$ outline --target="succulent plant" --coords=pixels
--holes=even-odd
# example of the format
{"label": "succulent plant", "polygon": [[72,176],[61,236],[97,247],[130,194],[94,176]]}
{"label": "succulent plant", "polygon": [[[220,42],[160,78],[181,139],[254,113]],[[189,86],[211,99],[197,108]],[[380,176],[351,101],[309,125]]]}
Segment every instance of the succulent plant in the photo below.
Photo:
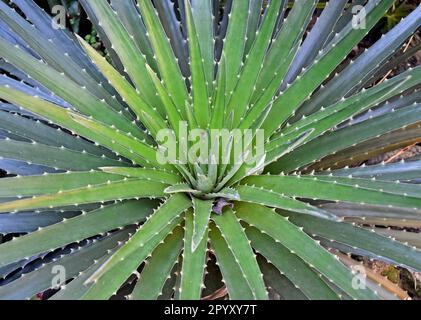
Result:
{"label": "succulent plant", "polygon": [[[295,0],[290,10],[286,0],[230,0],[221,8],[215,0],[99,1],[79,0],[110,54],[111,64],[80,37],[52,24],[50,16],[30,0],[0,1],[0,51],[2,74],[0,78],[0,166],[7,175],[0,180],[0,285],[0,298],[103,299],[126,297],[130,299],[207,299],[228,297],[232,299],[387,299],[402,297],[372,274],[360,270],[357,262],[345,254],[377,260],[420,272],[421,266],[420,238],[408,236],[404,228],[421,228],[421,160],[416,158],[400,162],[360,166],[376,155],[421,141],[421,67],[415,67],[384,81],[383,76],[410,56],[395,56],[405,41],[420,28],[421,6],[415,10],[352,62],[346,57],[393,5],[393,0],[356,1],[350,7],[347,0],[330,1],[310,28],[317,0]],[[182,126],[202,132],[197,139],[207,141],[213,131],[229,133],[224,144],[218,138],[199,151],[179,131]],[[176,145],[177,161],[162,164],[157,155],[167,153]],[[235,129],[250,132],[249,139],[234,139]],[[259,149],[262,140],[265,152],[249,161],[243,160]],[[197,162],[180,160],[188,151]],[[364,3],[357,20],[353,8]],[[166,145],[158,135],[170,131]],[[234,151],[241,146],[245,148],[239,154]]]}

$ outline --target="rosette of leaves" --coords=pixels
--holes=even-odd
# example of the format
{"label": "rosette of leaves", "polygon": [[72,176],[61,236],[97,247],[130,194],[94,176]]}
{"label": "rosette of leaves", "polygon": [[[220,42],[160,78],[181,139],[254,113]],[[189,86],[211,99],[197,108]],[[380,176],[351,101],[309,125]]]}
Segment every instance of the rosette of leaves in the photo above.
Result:
{"label": "rosette of leaves", "polygon": [[[227,0],[221,11],[218,1],[205,0],[155,1],[80,1],[110,54],[112,65],[77,35],[52,27],[51,17],[29,0],[14,0],[12,4],[0,1],[1,113],[0,166],[8,175],[0,180],[0,232],[3,236],[0,251],[1,299],[29,299],[48,290],[52,299],[104,299],[123,296],[133,299],[193,299],[224,297],[235,299],[396,299],[396,292],[378,284],[375,277],[367,277],[364,290],[354,284],[357,274],[344,253],[367,257],[412,270],[421,270],[420,240],[398,230],[383,227],[421,227],[421,159],[389,164],[358,166],[373,156],[421,141],[420,67],[413,68],[385,81],[377,81],[416,50],[399,57],[393,55],[421,24],[421,7],[417,8],[354,61],[341,63],[392,6],[394,0],[368,0],[363,9],[364,29],[356,25],[352,9],[345,0],[330,1],[308,33],[308,27],[318,1],[296,0],[291,10],[286,0]],[[209,157],[215,161],[205,165],[175,163],[162,165],[157,160],[157,133],[163,129],[177,129],[181,121],[186,121],[191,129],[262,129],[265,134],[265,157],[253,165],[231,161],[235,142],[209,147]]]}

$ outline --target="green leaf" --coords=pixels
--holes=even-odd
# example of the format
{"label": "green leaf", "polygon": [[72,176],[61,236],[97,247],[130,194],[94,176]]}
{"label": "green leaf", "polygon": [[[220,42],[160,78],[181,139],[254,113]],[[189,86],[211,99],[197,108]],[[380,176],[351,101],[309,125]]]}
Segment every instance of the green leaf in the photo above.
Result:
{"label": "green leaf", "polygon": [[47,300],[79,300],[86,292],[89,288],[89,286],[85,286],[84,283],[100,266],[107,261],[115,251],[115,249],[107,251],[110,252],[97,260],[90,267],[85,270],[81,272],[69,283],[68,283],[63,287],[55,294]]}
{"label": "green leaf", "polygon": [[226,113],[226,108],[225,110],[226,102],[226,72],[227,72],[225,63],[226,59],[224,55],[223,55],[218,65],[218,75],[215,88],[214,95],[214,100],[212,106],[213,110],[212,111],[211,122],[210,129],[223,129]]}
{"label": "green leaf", "polygon": [[167,281],[166,281],[162,290],[162,294],[158,298],[158,300],[170,300],[174,298],[174,294],[176,285],[177,277],[181,269],[181,261],[180,256],[179,258],[175,265],[171,271]]}
{"label": "green leaf", "polygon": [[138,11],[134,1],[129,1],[111,0],[111,4],[117,13],[120,20],[124,26],[127,30],[127,32],[133,36],[133,40],[142,53],[146,56],[146,60],[148,64],[152,68],[157,72],[157,66],[156,62],[153,57],[154,54],[150,43],[146,34],[147,33],[146,28]]}
{"label": "green leaf", "polygon": [[421,240],[418,233],[414,232],[408,232],[405,230],[396,230],[389,228],[386,229],[382,228],[373,228],[372,230],[377,234],[379,234],[390,239],[392,239],[408,245],[416,247],[417,249],[421,249]]}
{"label": "green leaf", "polygon": [[[260,20],[261,19],[262,11],[263,0],[251,0],[249,7],[249,12],[247,28],[246,42],[244,52],[244,59],[249,52],[252,46],[258,33]],[[283,0],[283,7],[285,4],[285,0]]]}
{"label": "green leaf", "polygon": [[64,268],[66,271],[64,275],[64,280],[68,280],[75,277],[95,263],[95,261],[102,258],[110,250],[112,250],[119,245],[119,243],[127,240],[129,233],[132,229],[126,229],[110,235],[100,240],[92,241],[82,246],[77,247],[77,250],[73,250],[73,253],[65,255],[54,261],[43,265],[36,270],[27,274],[8,284],[0,287],[0,299],[5,300],[19,300],[30,299],[38,293],[43,292],[55,285],[57,281],[57,268]]}
{"label": "green leaf", "polygon": [[138,5],[148,32],[149,39],[154,50],[155,56],[158,63],[160,73],[165,86],[173,99],[176,106],[183,106],[188,99],[188,93],[179,67],[176,60],[169,41],[161,24],[157,14],[151,2],[149,1],[139,1]]}
{"label": "green leaf", "polygon": [[317,272],[310,268],[308,264],[301,259],[295,254],[290,252],[287,248],[264,233],[253,227],[246,227],[246,233],[249,239],[251,240],[253,248],[262,255],[269,261],[284,275],[298,287],[309,299],[320,300],[336,300],[338,297],[321,278]]}
{"label": "green leaf", "polygon": [[[390,193],[382,190],[370,189],[358,186],[356,181],[354,185],[348,184],[349,185],[328,181],[320,180],[315,176],[300,176],[296,175],[288,176],[273,176],[267,175],[265,176],[255,176],[246,178],[243,182],[249,185],[254,185],[265,188],[290,197],[298,197],[302,198],[326,200],[383,205],[385,204],[393,206],[410,208],[421,207],[421,201],[420,197],[403,196],[399,194]],[[395,183],[389,183],[391,189]]]}
{"label": "green leaf", "polygon": [[229,113],[234,110],[234,128],[238,125],[242,119],[246,111],[256,83],[267,50],[270,44],[272,38],[273,30],[275,26],[278,14],[281,6],[282,0],[271,0],[266,9],[266,13],[263,20],[253,45],[249,53],[248,54],[244,65],[239,76],[238,82],[231,96],[227,106],[227,112]]}
{"label": "green leaf", "polygon": [[397,182],[383,181],[379,181],[371,179],[362,178],[340,177],[336,177],[328,175],[321,175],[316,177],[321,181],[325,181],[333,183],[337,183],[350,186],[358,186],[366,189],[383,191],[388,193],[397,194],[404,196],[409,196],[417,198],[421,198],[421,186],[416,184],[403,183]]}
{"label": "green leaf", "polygon": [[55,30],[52,26],[52,22],[51,17],[36,4],[32,2],[16,0],[15,4],[23,11],[25,18],[19,15],[17,11],[10,7],[5,3],[0,4],[0,14],[1,18],[13,32],[23,40],[22,47],[27,47],[23,50],[33,53],[41,58],[51,67],[60,72],[64,72],[67,77],[79,85],[84,87],[99,100],[103,100],[113,109],[123,115],[129,120],[133,120],[132,116],[124,107],[118,100],[112,97],[115,93],[108,84],[98,85],[99,82],[104,82],[104,78],[100,74],[93,66],[85,56],[80,48],[74,40],[74,36],[61,28]]}
{"label": "green leaf", "polygon": [[164,190],[166,185],[160,183],[134,179],[129,180],[124,180],[97,185],[89,186],[71,190],[45,195],[19,200],[2,203],[0,203],[0,212],[19,211],[46,208],[54,208],[73,205],[78,205],[92,203],[105,202],[115,200],[121,200],[139,198],[157,198],[165,196]]}
{"label": "green leaf", "polygon": [[181,193],[190,193],[199,195],[200,193],[200,191],[198,191],[192,188],[189,184],[185,183],[181,183],[174,185],[168,187],[163,191],[168,194]]}
{"label": "green leaf", "polygon": [[118,175],[133,178],[140,178],[152,181],[159,182],[166,184],[176,184],[182,182],[182,178],[178,175],[174,173],[168,171],[151,168],[152,169],[146,168],[139,168],[117,167],[102,167],[99,169],[104,172],[109,173],[113,176]]}
{"label": "green leaf", "polygon": [[226,37],[224,41],[223,52],[221,53],[225,56],[226,74],[226,88],[225,92],[229,95],[234,90],[238,80],[237,76],[241,70],[243,54],[245,47],[247,29],[249,6],[249,1],[233,1],[231,11],[228,15],[229,17],[228,27]]}
{"label": "green leaf", "polygon": [[278,90],[298,50],[299,50],[302,37],[311,18],[315,7],[316,1],[301,0],[297,0],[294,5],[283,24],[282,27],[276,36],[266,56],[256,84],[256,89],[251,100],[253,106],[250,110],[241,124],[241,128],[248,128],[254,120],[267,106],[271,102]]}
{"label": "green leaf", "polygon": [[[408,126],[417,123],[421,121],[421,105],[417,104],[406,108],[399,109],[378,117],[353,125],[348,126],[335,131],[329,132],[322,136],[307,143],[294,151],[294,156],[287,155],[277,163],[267,169],[272,172],[277,172],[281,171],[288,172],[309,164],[319,159],[336,152],[369,140],[370,139],[384,135],[395,130],[404,129]],[[313,148],[317,145],[317,150]]]}
{"label": "green leaf", "polygon": [[102,101],[93,95],[85,88],[74,82],[64,74],[57,71],[43,62],[38,60],[18,47],[13,46],[0,37],[0,56],[8,61],[30,76],[30,77],[39,82],[69,103],[75,108],[82,113],[91,116],[95,119],[116,127],[139,138],[145,137],[140,130],[133,123],[111,108],[107,103]]}
{"label": "green leaf", "polygon": [[283,81],[282,88],[283,90],[287,84],[290,83],[301,73],[302,69],[311,64],[319,52],[325,46],[329,36],[332,32],[337,22],[341,16],[344,8],[348,2],[347,0],[338,0],[333,2],[319,3],[325,6],[320,15],[311,29],[306,36],[304,41],[291,64],[291,68]]}
{"label": "green leaf", "polygon": [[355,299],[377,299],[377,295],[369,290],[357,290],[352,287],[353,274],[332,255],[297,227],[286,219],[270,209],[259,205],[243,204],[236,204],[236,214],[240,219],[266,233],[275,240],[280,242],[284,246],[291,252],[295,254],[316,270],[328,278],[332,282],[343,290]]}
{"label": "green leaf", "polygon": [[232,185],[240,181],[245,177],[253,175],[262,171],[268,166],[272,163],[277,163],[275,162],[292,151],[306,141],[307,137],[309,137],[314,130],[309,130],[300,135],[293,140],[291,140],[285,143],[280,143],[270,150],[264,150],[263,156],[258,154],[257,153],[258,157],[255,157],[255,163],[253,164],[243,163],[233,167],[224,179],[223,182],[224,183],[228,182],[229,185]]}
{"label": "green leaf", "polygon": [[[154,2],[159,17],[166,34],[170,40],[171,46],[178,61],[181,71],[184,76],[188,76],[190,72],[188,65],[188,50],[186,41],[186,30],[182,27],[186,25],[184,5],[183,0],[177,0],[178,4],[178,9],[180,13],[180,18],[178,18],[176,9],[174,10],[176,4],[171,1],[160,1]],[[179,19],[181,20],[181,25],[179,20]]]}
{"label": "green leaf", "polygon": [[238,194],[237,190],[236,190],[232,188],[224,188],[218,192],[212,193],[207,194],[205,197],[207,197],[210,199],[218,198],[222,198],[232,200],[239,200],[240,198],[239,194]]}
{"label": "green leaf", "polygon": [[0,197],[25,197],[39,195],[56,193],[60,191],[68,190],[94,185],[106,183],[108,181],[115,181],[124,179],[120,176],[94,171],[89,172],[74,172],[54,174],[48,174],[37,176],[13,177],[0,179]]}
{"label": "green leaf", "polygon": [[159,97],[156,96],[156,92],[153,84],[150,79],[146,70],[146,62],[144,57],[141,52],[137,47],[117,16],[108,3],[103,1],[94,1],[94,2],[83,0],[81,2],[84,7],[89,7],[88,13],[91,12],[99,22],[99,24],[104,31],[112,45],[113,50],[116,52],[130,78],[145,100],[150,103],[156,105],[160,105]]}
{"label": "green leaf", "polygon": [[183,121],[182,115],[184,114],[180,111],[181,107],[180,106],[176,107],[169,93],[161,81],[153,70],[147,66],[147,70],[154,84],[158,94],[163,103],[165,118],[168,119],[174,131],[176,137],[178,138],[179,134],[179,128],[181,121]]}
{"label": "green leaf", "polygon": [[172,285],[173,283],[172,293],[173,293],[171,298],[172,298],[175,300],[179,300],[181,279],[182,258],[182,255],[181,255],[178,260],[178,262],[173,271],[174,271],[173,277],[170,279],[173,280]]}
{"label": "green leaf", "polygon": [[[211,97],[213,92],[214,68],[215,59],[214,54],[214,18],[212,10],[212,0],[193,0],[191,2],[192,16],[194,20],[194,23],[197,34],[197,38],[199,42],[201,55],[204,61],[203,64],[205,77],[207,85],[208,96]],[[188,12],[186,8],[186,21],[188,24]]]}
{"label": "green leaf", "polygon": [[[129,149],[129,153],[141,156],[148,165],[159,165],[156,154],[157,150],[156,148],[150,145],[144,140],[140,140],[132,136],[123,133],[116,129],[112,126],[108,127],[97,122],[91,120],[85,117],[80,116],[76,114],[70,114],[71,117],[78,123],[91,131],[95,132],[97,134],[109,139],[112,144],[118,143]],[[132,158],[132,156],[128,158]]]}
{"label": "green leaf", "polygon": [[103,157],[59,147],[54,147],[36,143],[31,143],[16,141],[8,139],[0,139],[0,151],[1,157],[8,159],[12,159],[64,170],[72,170],[87,171],[92,169],[96,169],[102,166],[106,166],[121,165],[121,162]]}
{"label": "green leaf", "polygon": [[207,231],[211,213],[212,212],[213,202],[212,200],[202,200],[198,198],[193,197],[192,199],[194,212],[193,213],[193,234],[191,242],[192,246],[191,251],[194,252],[202,242],[202,239],[204,239]]}
{"label": "green leaf", "polygon": [[383,163],[376,165],[364,165],[359,167],[349,168],[345,168],[331,171],[330,174],[336,177],[341,176],[345,176],[367,178],[374,178],[379,180],[392,181],[408,181],[416,179],[421,179],[421,161],[419,160],[417,161],[404,161],[393,163],[387,164]]}
{"label": "green leaf", "polygon": [[229,294],[230,299],[235,300],[253,300],[255,298],[247,281],[243,274],[242,270],[231,250],[218,229],[214,224],[211,224],[210,233],[210,242],[217,260],[217,263],[220,269]]}
{"label": "green leaf", "polygon": [[[322,161],[311,164],[306,170],[331,170],[348,166],[356,166],[361,165],[361,163],[394,150],[401,149],[421,141],[421,125],[417,123],[411,125],[400,127],[402,128],[384,134],[380,136],[372,137],[367,140],[337,152],[328,156],[324,157]],[[365,125],[369,127],[373,125],[371,121]],[[352,136],[352,132],[347,136]]]}
{"label": "green leaf", "polygon": [[265,189],[261,187],[260,188],[246,185],[241,185],[236,188],[239,194],[239,201],[254,203],[276,208],[292,211],[298,212],[306,214],[333,220],[338,219],[334,214],[311,205],[307,203],[302,202],[293,198],[288,197],[274,191]]}
{"label": "green leaf", "polygon": [[191,210],[185,214],[185,233],[183,257],[180,286],[179,291],[179,300],[198,300],[200,299],[203,286],[204,276],[204,272],[206,265],[208,230],[207,223],[205,226],[205,231],[201,238],[199,243],[193,243],[194,237],[195,220],[192,210]]}
{"label": "green leaf", "polygon": [[276,267],[269,263],[264,261],[264,257],[258,256],[258,262],[263,274],[266,285],[280,295],[281,299],[290,300],[308,300],[308,299],[299,288],[298,288],[290,281],[283,275],[282,275]]}
{"label": "green leaf", "polygon": [[221,216],[214,215],[211,217],[220,231],[243,274],[252,292],[254,299],[268,299],[266,288],[263,281],[262,275],[257,263],[255,254],[254,254],[244,230],[233,211],[230,209],[225,210]]}
{"label": "green leaf", "polygon": [[[0,214],[0,234],[23,233],[27,233],[35,231],[40,228],[44,227],[61,222],[65,220],[76,216],[81,213],[77,211],[66,211],[62,212],[52,211],[45,212],[28,212],[17,214],[9,213],[11,214]],[[0,274],[1,277],[1,271]]]}
{"label": "green leaf", "polygon": [[106,156],[107,158],[116,159],[116,155],[104,148],[91,143],[83,139],[78,136],[74,136],[60,129],[57,129],[47,125],[40,121],[29,119],[17,113],[1,112],[0,115],[0,129],[29,141],[35,141],[42,144],[60,148],[62,146],[69,149],[81,152],[85,152],[99,156]]}
{"label": "green leaf", "polygon": [[331,212],[335,214],[339,217],[345,217],[346,221],[355,222],[363,224],[365,223],[372,225],[399,226],[403,227],[408,226],[417,227],[421,225],[421,210],[418,210],[410,208],[402,208],[390,207],[386,205],[367,205],[348,203],[326,203],[319,206],[323,209]]}
{"label": "green leaf", "polygon": [[385,260],[394,264],[400,265],[417,271],[421,270],[421,251],[415,249],[398,242],[356,226],[346,223],[339,223],[331,221],[324,221],[315,217],[308,217],[293,213],[284,213],[289,217],[291,222],[304,228],[307,233],[316,235],[342,243],[352,247],[356,247],[369,252],[375,256],[378,260]]}
{"label": "green leaf", "polygon": [[[156,109],[155,110],[145,101],[137,90],[116,70],[108,63],[106,59],[99,54],[94,48],[79,37],[78,39],[93,62],[98,68],[107,78],[110,83],[116,90],[122,98],[130,107],[149,130],[151,132],[156,135],[157,130],[167,128],[166,124]],[[156,129],[143,115],[143,112],[154,118],[158,125]]]}
{"label": "green leaf", "polygon": [[183,229],[180,227],[176,227],[173,231],[152,253],[151,257],[147,260],[135,287],[129,297],[132,300],[156,300],[161,294],[164,286],[173,268],[177,261],[182,249],[183,243]]}
{"label": "green leaf", "polygon": [[315,129],[307,140],[309,141],[321,135],[330,129],[333,129],[344,121],[383,102],[403,92],[420,83],[421,72],[421,68],[416,68],[405,72],[395,77],[369,89],[360,92],[331,106],[314,113],[296,122],[292,125],[285,128],[281,133],[275,134],[268,148],[275,144],[294,138],[298,135],[312,128]]}
{"label": "green leaf", "polygon": [[191,201],[183,195],[174,195],[167,200],[137,231],[133,237],[126,243],[95,273],[85,283],[93,283],[89,290],[82,298],[86,300],[99,299],[106,299],[113,295],[123,283],[165,238],[182,220],[181,214],[191,206]]}
{"label": "green leaf", "polygon": [[[186,21],[188,33],[188,41],[190,53],[190,63],[192,87],[193,105],[194,112],[198,123],[201,128],[204,129],[208,127],[210,119],[209,114],[209,96],[208,85],[205,72],[205,66],[204,61],[208,61],[202,54],[199,40],[193,15],[191,6],[189,0],[185,0]],[[206,1],[210,4],[209,0]]]}
{"label": "green leaf", "polygon": [[153,201],[145,200],[139,201],[130,201],[108,206],[88,213],[83,213],[80,215],[40,229],[39,230],[0,245],[0,266],[4,266],[10,263],[29,258],[35,255],[61,247],[73,242],[77,242],[90,237],[118,228],[131,224],[142,222],[147,216],[151,214],[157,203]]}
{"label": "green leaf", "polygon": [[[134,136],[126,135],[116,129],[109,128],[105,125],[83,117],[66,109],[61,108],[54,104],[9,88],[0,86],[0,97],[12,102],[36,114],[40,115],[57,124],[77,133],[86,138],[130,159],[141,164],[147,165],[146,161],[142,155],[138,155],[131,150],[137,145],[137,148],[144,148],[149,156],[157,158],[153,156],[154,150],[152,147],[148,147],[144,142],[134,140]],[[102,130],[98,131],[95,130],[100,128],[104,129],[107,134],[112,136],[112,138],[103,135]],[[119,141],[115,140],[116,136],[120,137]]]}
{"label": "green leaf", "polygon": [[[384,35],[367,50],[359,56],[341,72],[330,81],[308,101],[303,106],[299,111],[298,115],[307,114],[322,106],[328,106],[332,104],[342,97],[354,92],[372,76],[372,74],[390,58],[397,49],[401,47],[405,40],[411,36],[421,26],[419,21],[421,12],[419,7],[415,9],[394,28]],[[390,68],[381,75],[383,76]]]}
{"label": "green leaf", "polygon": [[268,137],[286,121],[305,100],[343,60],[344,58],[352,49],[367,33],[383,16],[390,6],[393,4],[394,0],[371,0],[365,7],[366,13],[365,20],[366,28],[353,28],[351,21],[344,29],[323,51],[317,58],[313,64],[309,66],[303,74],[285,91],[275,100],[273,107],[263,127]]}
{"label": "green leaf", "polygon": [[389,70],[394,69],[399,65],[405,62],[415,55],[421,48],[421,44],[417,44],[409,48],[404,52],[399,50],[390,60],[383,64],[378,68],[375,71],[371,78],[364,82],[360,84],[356,90],[362,89],[363,87],[367,87],[375,83],[380,79],[380,81]]}

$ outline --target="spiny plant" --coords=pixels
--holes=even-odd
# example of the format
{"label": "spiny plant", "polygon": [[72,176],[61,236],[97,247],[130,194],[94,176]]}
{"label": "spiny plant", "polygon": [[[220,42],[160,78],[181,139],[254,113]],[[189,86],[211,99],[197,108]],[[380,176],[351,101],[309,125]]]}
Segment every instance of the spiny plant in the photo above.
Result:
{"label": "spiny plant", "polygon": [[[366,270],[363,288],[355,283],[361,276],[357,262],[346,253],[382,261],[412,270],[421,271],[420,235],[401,231],[421,226],[421,160],[359,166],[376,155],[421,141],[420,66],[383,81],[384,75],[419,50],[419,44],[400,57],[394,54],[420,26],[421,6],[414,10],[395,27],[349,64],[346,57],[393,5],[393,0],[354,1],[365,8],[357,18],[347,0],[330,1],[313,26],[309,27],[317,0],[296,0],[290,10],[286,0],[231,0],[220,9],[219,1],[203,0],[80,1],[110,54],[112,65],[80,37],[51,24],[51,17],[30,0],[0,1],[1,111],[0,166],[8,175],[0,180],[0,231],[4,237],[0,249],[1,299],[29,299],[48,290],[52,299],[103,299],[125,296],[131,299],[204,299],[228,297],[232,299],[400,299],[406,295]],[[190,130],[202,128],[207,136],[213,129],[249,129],[256,134],[245,145],[257,148],[257,130],[264,130],[264,156],[254,163],[236,162],[234,150],[239,143],[230,135],[229,143],[208,145],[210,163],[160,163],[157,159],[160,148],[157,136],[164,129],[173,129],[175,134],[184,121]],[[190,143],[176,135],[176,145]]]}

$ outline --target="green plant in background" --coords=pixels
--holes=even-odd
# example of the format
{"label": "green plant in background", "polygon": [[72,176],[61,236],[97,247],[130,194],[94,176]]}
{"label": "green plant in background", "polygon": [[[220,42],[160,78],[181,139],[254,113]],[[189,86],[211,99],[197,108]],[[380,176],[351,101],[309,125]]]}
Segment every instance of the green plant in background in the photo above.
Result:
{"label": "green plant in background", "polygon": [[90,34],[86,35],[84,39],[88,43],[97,50],[99,50],[101,45],[99,41],[99,39],[97,33],[95,29],[93,29]]}
{"label": "green plant in background", "polygon": [[414,9],[415,5],[404,2],[406,1],[402,2],[396,1],[396,2],[385,15],[384,19],[385,21],[384,31],[387,31],[393,28],[393,27],[399,23],[399,21],[405,17]]}
{"label": "green plant in background", "polygon": [[[0,180],[0,233],[5,234],[0,249],[0,299],[28,299],[51,288],[51,299],[102,299],[126,295],[131,299],[199,299],[216,293],[234,299],[266,299],[270,297],[289,299],[395,299],[394,293],[367,277],[364,288],[355,285],[356,274],[339,252],[357,254],[414,270],[421,271],[421,252],[415,248],[420,239],[407,239],[404,231],[388,230],[387,237],[380,226],[419,227],[421,222],[421,160],[360,167],[354,166],[380,154],[421,140],[420,67],[413,68],[375,86],[370,86],[401,61],[392,56],[420,26],[421,6],[335,76],[327,78],[393,5],[393,0],[370,0],[365,6],[365,29],[357,28],[347,0],[331,1],[306,37],[301,42],[318,1],[297,0],[284,21],[287,0],[271,0],[261,16],[262,0],[227,1],[223,11],[218,10],[218,1],[146,1],[80,1],[111,56],[111,65],[85,41],[63,30],[51,28],[51,18],[29,0],[13,0],[28,20],[0,1],[0,52],[3,74],[0,78],[1,117],[0,166],[9,176]],[[193,129],[259,129],[265,132],[265,157],[255,164],[236,162],[233,156],[236,143],[232,138],[223,146],[209,146],[211,164],[160,164],[157,160],[157,134],[168,127],[177,130],[183,120]]]}
{"label": "green plant in background", "polygon": [[91,33],[85,36],[84,39],[87,43],[88,43],[97,51],[103,56],[107,59],[108,62],[112,63],[112,60],[106,48],[103,48],[103,44],[100,40],[98,36],[97,32],[93,27]]}

